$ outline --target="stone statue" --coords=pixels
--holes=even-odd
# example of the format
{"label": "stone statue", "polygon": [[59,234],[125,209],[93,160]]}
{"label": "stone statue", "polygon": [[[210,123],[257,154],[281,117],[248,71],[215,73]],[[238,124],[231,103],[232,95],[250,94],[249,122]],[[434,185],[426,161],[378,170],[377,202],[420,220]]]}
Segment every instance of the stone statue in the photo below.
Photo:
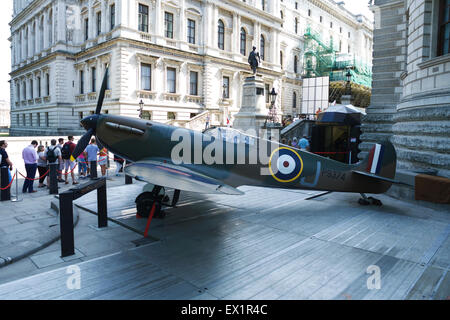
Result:
{"label": "stone statue", "polygon": [[256,71],[259,64],[261,62],[259,52],[256,52],[256,48],[257,47],[253,46],[253,51],[249,54],[248,61],[253,71],[253,74],[256,74]]}

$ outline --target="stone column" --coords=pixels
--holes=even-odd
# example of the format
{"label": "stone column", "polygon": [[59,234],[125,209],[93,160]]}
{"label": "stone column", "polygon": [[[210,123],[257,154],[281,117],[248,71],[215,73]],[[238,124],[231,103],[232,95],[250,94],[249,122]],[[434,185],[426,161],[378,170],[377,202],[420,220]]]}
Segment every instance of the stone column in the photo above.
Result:
{"label": "stone column", "polygon": [[[405,69],[405,59],[403,54],[399,54],[405,46],[405,41],[397,41],[404,38],[404,23],[403,18],[404,6],[403,2],[389,2],[382,0],[376,0],[375,4],[372,8],[375,12],[375,19],[374,38],[379,39],[374,42],[373,53],[373,75],[371,104],[366,110],[367,115],[363,118],[363,122],[361,128],[363,133],[361,137],[362,142],[359,147],[362,152],[357,156],[363,160],[374,143],[389,139],[392,135],[393,117],[396,112],[397,105],[400,101],[402,89],[401,81],[399,76]],[[392,50],[386,50],[386,48],[392,48]]]}

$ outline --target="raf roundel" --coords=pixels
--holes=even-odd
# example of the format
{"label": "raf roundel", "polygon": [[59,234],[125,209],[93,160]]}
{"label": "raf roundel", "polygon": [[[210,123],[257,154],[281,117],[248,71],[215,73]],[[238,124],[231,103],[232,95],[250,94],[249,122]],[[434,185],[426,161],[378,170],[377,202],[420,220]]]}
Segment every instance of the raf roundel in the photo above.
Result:
{"label": "raf roundel", "polygon": [[270,158],[269,167],[272,177],[276,180],[280,182],[285,183],[291,182],[295,180],[299,177],[302,172],[303,168],[303,162],[299,154],[294,150],[290,148],[285,147],[281,147],[273,152]]}

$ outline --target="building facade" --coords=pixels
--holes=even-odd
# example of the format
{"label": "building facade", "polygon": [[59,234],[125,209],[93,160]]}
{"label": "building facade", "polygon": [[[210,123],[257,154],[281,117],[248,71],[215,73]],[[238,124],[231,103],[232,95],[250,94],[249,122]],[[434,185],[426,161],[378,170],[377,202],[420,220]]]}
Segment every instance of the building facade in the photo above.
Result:
{"label": "building facade", "polygon": [[267,109],[270,105],[269,92],[273,87],[278,94],[275,105],[280,114],[296,114],[300,105],[304,50],[303,33],[308,25],[322,32],[325,38],[332,37],[341,43],[341,50],[370,61],[371,33],[366,31],[368,23],[364,17],[351,15],[343,6],[328,0],[231,0],[227,1],[203,0],[14,0],[14,13],[11,28],[12,71],[11,76],[11,135],[83,133],[78,120],[94,112],[105,68],[109,65],[108,87],[103,108],[104,112],[137,117],[139,113],[139,102],[143,102],[142,118],[194,128],[204,127],[205,118],[209,116],[212,124],[226,124],[239,109],[244,78],[252,74],[247,59],[254,45],[260,53],[262,62],[258,71],[265,80]]}
{"label": "building facade", "polygon": [[10,104],[9,102],[4,100],[0,100],[0,129],[5,129],[9,128],[10,124]]}
{"label": "building facade", "polygon": [[375,15],[372,104],[367,109],[367,115],[364,121],[361,147],[364,151],[359,157],[364,157],[373,142],[390,139],[396,147],[399,169],[411,172],[426,172],[450,178],[450,18],[450,0],[405,0],[397,1],[375,0],[373,8]]}

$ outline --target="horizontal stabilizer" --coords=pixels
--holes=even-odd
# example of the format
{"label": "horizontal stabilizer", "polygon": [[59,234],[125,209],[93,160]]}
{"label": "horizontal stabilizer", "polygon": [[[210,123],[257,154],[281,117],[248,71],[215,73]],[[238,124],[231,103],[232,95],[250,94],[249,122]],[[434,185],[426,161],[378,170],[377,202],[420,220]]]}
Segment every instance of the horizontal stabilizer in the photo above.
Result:
{"label": "horizontal stabilizer", "polygon": [[353,170],[352,172],[361,175],[366,176],[371,178],[388,182],[399,184],[401,184],[402,183],[398,181],[393,179],[388,178],[373,174],[366,172],[361,171],[357,171]]}

